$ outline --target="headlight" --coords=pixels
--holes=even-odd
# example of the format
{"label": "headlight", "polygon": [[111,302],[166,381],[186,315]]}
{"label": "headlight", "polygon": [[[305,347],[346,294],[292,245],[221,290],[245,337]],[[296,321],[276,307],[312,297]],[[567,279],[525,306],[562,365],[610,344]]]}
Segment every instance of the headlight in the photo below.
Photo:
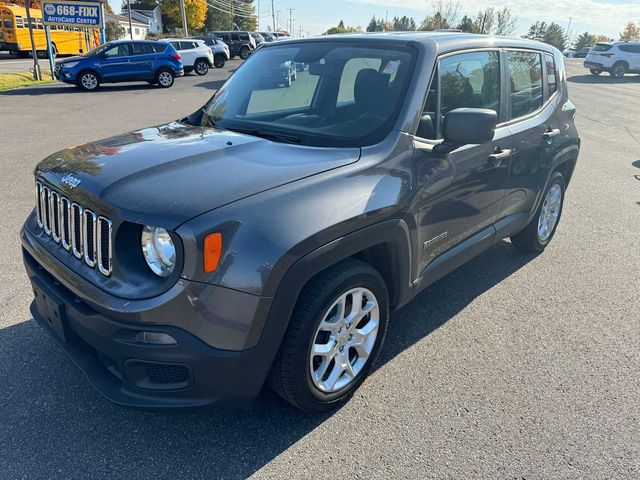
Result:
{"label": "headlight", "polygon": [[157,275],[163,277],[169,276],[173,271],[176,261],[176,251],[172,240],[168,232],[163,228],[157,227],[145,226],[142,231],[141,240],[142,251],[149,268]]}
{"label": "headlight", "polygon": [[72,68],[78,64],[80,62],[68,62],[66,63],[62,63],[61,66],[63,68]]}

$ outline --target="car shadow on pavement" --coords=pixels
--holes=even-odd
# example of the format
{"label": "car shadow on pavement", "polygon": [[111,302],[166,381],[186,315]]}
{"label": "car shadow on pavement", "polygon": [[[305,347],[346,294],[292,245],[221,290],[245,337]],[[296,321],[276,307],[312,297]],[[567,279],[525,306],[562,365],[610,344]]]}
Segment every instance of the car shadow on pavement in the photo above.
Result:
{"label": "car shadow on pavement", "polygon": [[[264,466],[330,418],[332,414],[307,414],[290,407],[266,387],[248,409],[220,410],[205,414],[161,414],[128,410],[112,405],[91,388],[82,375],[40,328],[31,320],[0,330],[0,382],[2,394],[0,401],[0,444],[2,448],[2,478],[9,478],[192,478],[245,478]],[[531,261],[536,256],[517,253],[509,242],[502,241],[487,252],[430,287],[412,302],[392,315],[387,337],[377,368],[381,369],[397,355],[426,336],[453,317],[476,298]]]}
{"label": "car shadow on pavement", "polygon": [[216,90],[218,89],[225,83],[226,79],[222,80],[218,80],[199,83],[194,85],[194,87],[198,87],[203,88],[210,90]]}
{"label": "car shadow on pavement", "polygon": [[121,91],[145,91],[159,89],[159,87],[145,83],[138,83],[134,84],[105,84],[100,86],[97,90],[90,92],[83,92],[73,85],[55,84],[31,87],[24,87],[6,91],[0,92],[0,96],[37,96],[42,95],[80,93],[86,95],[99,95],[105,93]]}
{"label": "car shadow on pavement", "polygon": [[574,75],[566,79],[569,82],[584,84],[607,84],[640,83],[640,75],[628,75],[621,78],[614,78],[607,74],[605,72],[599,76],[592,75],[588,74],[584,75]]}

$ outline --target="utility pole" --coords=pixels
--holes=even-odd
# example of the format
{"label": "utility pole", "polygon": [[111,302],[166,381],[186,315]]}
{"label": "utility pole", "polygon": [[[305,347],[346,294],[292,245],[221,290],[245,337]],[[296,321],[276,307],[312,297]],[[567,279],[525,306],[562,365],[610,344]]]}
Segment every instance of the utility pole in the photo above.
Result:
{"label": "utility pole", "polygon": [[133,40],[133,33],[132,22],[131,9],[130,0],[127,0],[128,21],[129,25],[130,39]]}
{"label": "utility pole", "polygon": [[299,28],[299,33],[298,37],[301,38],[302,38],[302,25],[300,25]]}
{"label": "utility pole", "polygon": [[188,36],[187,20],[186,16],[186,12],[184,0],[180,0],[180,4],[182,17],[183,31],[183,36]]}
{"label": "utility pole", "polygon": [[273,30],[275,33],[276,29],[276,23],[274,5],[274,0],[271,0],[272,19],[273,23]]}
{"label": "utility pole", "polygon": [[42,80],[41,74],[38,62],[37,53],[35,45],[33,30],[32,19],[30,13],[30,6],[31,0],[25,0],[24,5],[25,3],[26,14],[27,18],[32,50],[32,54],[34,63],[34,70],[33,74],[34,76],[34,80]]}
{"label": "utility pole", "polygon": [[293,27],[292,13],[294,9],[293,8],[289,8],[287,9],[289,12],[289,25],[288,30],[290,35],[294,34],[293,33],[292,31]]}
{"label": "utility pole", "polygon": [[[235,30],[234,15],[234,5],[233,0],[231,0],[230,8],[231,22],[231,30],[233,31]],[[185,0],[181,0],[183,1]]]}

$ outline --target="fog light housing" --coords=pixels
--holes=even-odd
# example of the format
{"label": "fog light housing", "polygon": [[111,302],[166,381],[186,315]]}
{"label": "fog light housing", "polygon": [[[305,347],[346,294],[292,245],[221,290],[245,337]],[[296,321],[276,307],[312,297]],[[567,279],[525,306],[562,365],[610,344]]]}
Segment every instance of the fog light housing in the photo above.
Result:
{"label": "fog light housing", "polygon": [[153,332],[143,331],[137,333],[135,337],[135,341],[139,343],[161,345],[173,345],[178,343],[176,339],[170,335],[166,333],[160,332]]}

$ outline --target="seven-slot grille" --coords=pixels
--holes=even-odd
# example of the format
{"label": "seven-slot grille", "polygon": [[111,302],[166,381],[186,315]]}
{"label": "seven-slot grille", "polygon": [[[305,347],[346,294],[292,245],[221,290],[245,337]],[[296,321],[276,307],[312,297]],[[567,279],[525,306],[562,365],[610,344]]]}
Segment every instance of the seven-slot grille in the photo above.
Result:
{"label": "seven-slot grille", "polygon": [[40,182],[36,182],[36,209],[38,225],[43,228],[44,232],[68,251],[91,267],[96,268],[105,276],[110,276],[112,269],[112,222],[106,217],[98,216],[92,211],[70,200]]}

